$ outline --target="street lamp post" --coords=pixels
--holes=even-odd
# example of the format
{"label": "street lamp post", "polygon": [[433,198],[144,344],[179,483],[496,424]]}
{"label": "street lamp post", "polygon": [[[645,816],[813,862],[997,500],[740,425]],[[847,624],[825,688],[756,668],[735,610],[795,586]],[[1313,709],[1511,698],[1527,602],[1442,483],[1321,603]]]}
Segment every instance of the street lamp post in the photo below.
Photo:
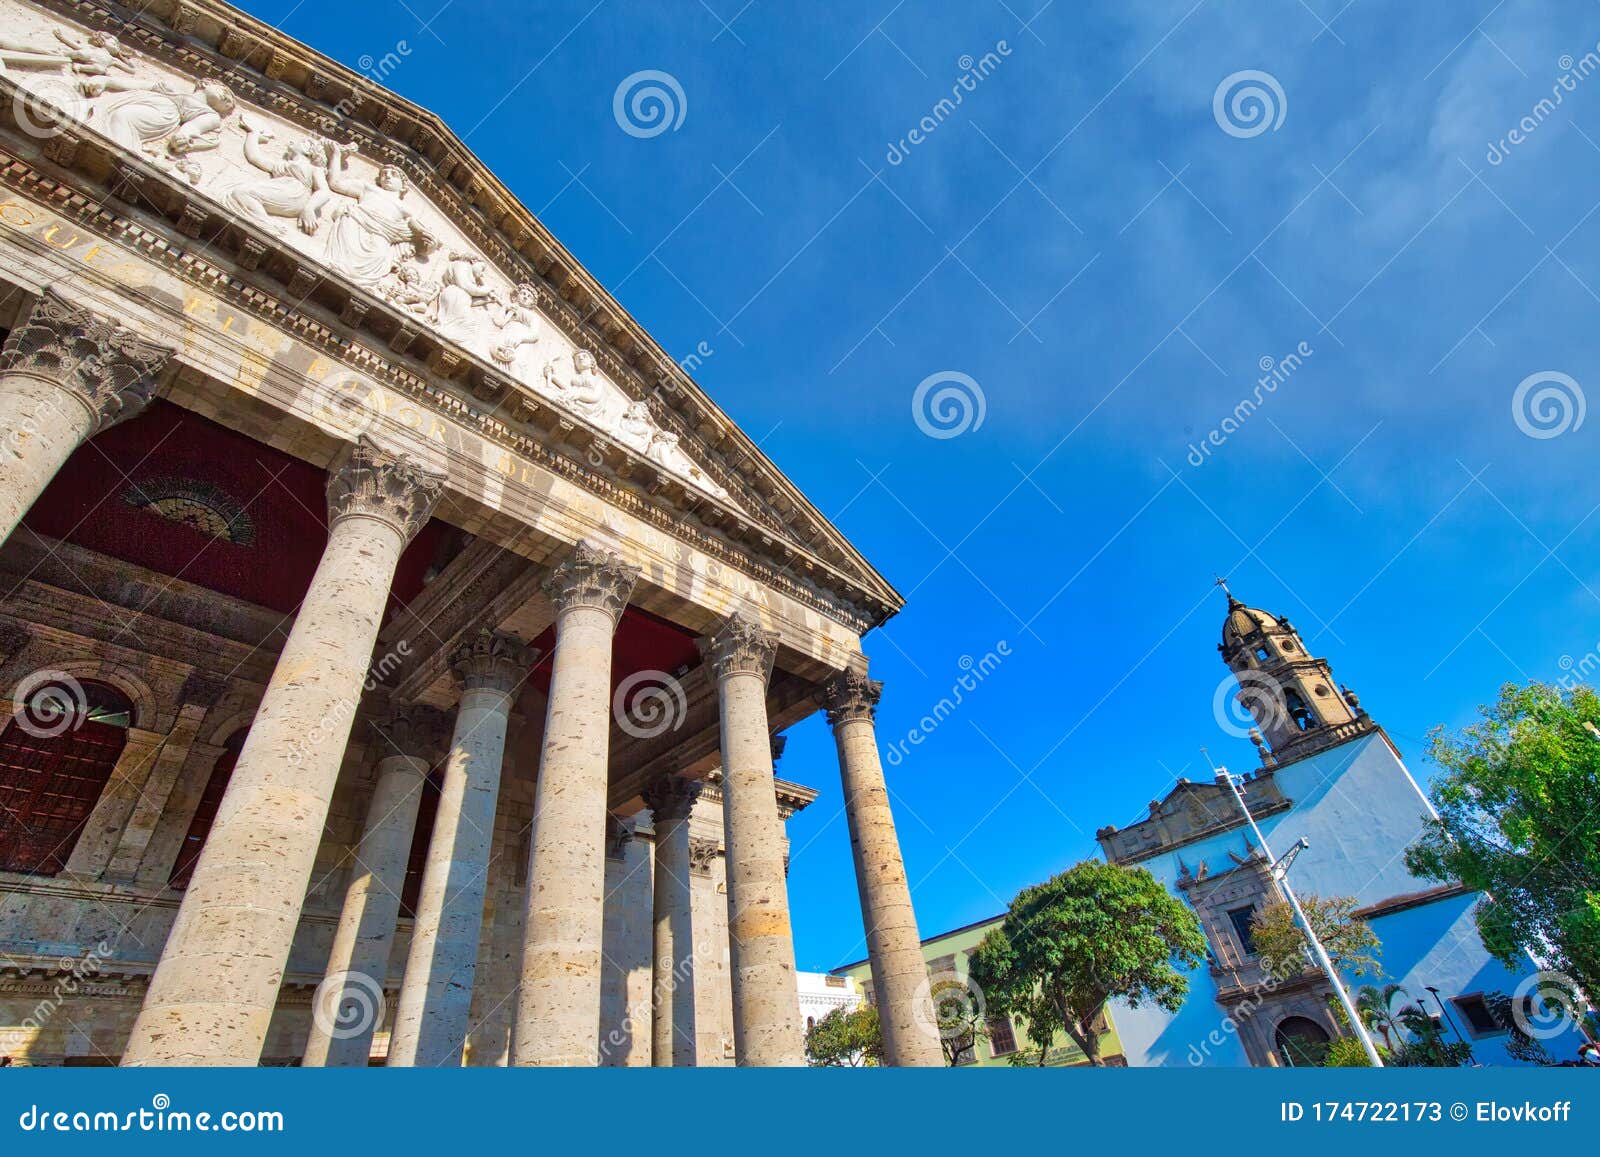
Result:
{"label": "street lamp post", "polygon": [[[1237,803],[1290,906],[1296,921],[1305,935],[1317,962],[1333,989],[1372,1067],[1384,1067],[1376,1047],[1333,964],[1287,879],[1287,868],[1297,852],[1291,852],[1281,866],[1275,861],[1269,846],[1245,801],[1237,779],[1224,768],[1216,768],[1217,783],[1227,786]],[[1295,847],[1301,851],[1306,843],[1302,840]]]}
{"label": "street lamp post", "polygon": [[1433,995],[1444,1019],[1460,1042],[1467,1046],[1469,1059],[1475,1060],[1470,1046],[1445,1005],[1439,987],[1429,985],[1424,987],[1426,991]]}

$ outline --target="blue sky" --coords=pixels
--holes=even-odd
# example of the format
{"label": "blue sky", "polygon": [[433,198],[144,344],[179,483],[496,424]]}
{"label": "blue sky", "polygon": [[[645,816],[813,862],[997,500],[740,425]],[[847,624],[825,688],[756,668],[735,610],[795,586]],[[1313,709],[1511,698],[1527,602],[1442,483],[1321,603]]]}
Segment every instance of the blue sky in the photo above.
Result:
{"label": "blue sky", "polygon": [[[1242,771],[1255,755],[1216,722],[1223,572],[1243,599],[1289,617],[1395,739],[1420,775],[1426,729],[1464,724],[1504,679],[1556,678],[1600,644],[1593,420],[1578,422],[1584,389],[1600,381],[1600,75],[1577,75],[1600,36],[1600,4],[1446,0],[1389,6],[1368,0],[843,2],[543,0],[538,5],[431,0],[341,5],[245,0],[244,7],[354,68],[396,53],[385,84],[440,114],[676,358],[700,352],[697,380],[908,597],[907,610],[865,643],[885,687],[879,737],[891,744],[948,693],[963,665],[1006,643],[1011,653],[950,719],[888,774],[923,934],[997,913],[1018,889],[1095,852],[1094,829],[1129,822],[1178,775],[1208,776],[1200,746]],[[823,790],[793,825],[791,892],[799,966],[822,970],[865,955],[831,739],[819,718],[794,729],[780,772]],[[622,131],[612,105],[623,79],[646,69],[670,74],[683,93],[681,125],[650,137]],[[928,437],[912,414],[917,385],[935,374],[965,374],[982,394],[984,419],[956,437]],[[1213,113],[1219,85],[1247,69],[1272,77],[1273,128]],[[1196,467],[1189,452],[1255,391],[1263,359],[1279,361],[1305,344],[1301,364]],[[1521,382],[1551,373],[1524,391],[1524,407],[1553,381],[1567,402],[1542,427],[1512,408]],[[997,61],[946,117],[933,109],[987,52]],[[938,125],[891,163],[887,154],[927,115]]]}

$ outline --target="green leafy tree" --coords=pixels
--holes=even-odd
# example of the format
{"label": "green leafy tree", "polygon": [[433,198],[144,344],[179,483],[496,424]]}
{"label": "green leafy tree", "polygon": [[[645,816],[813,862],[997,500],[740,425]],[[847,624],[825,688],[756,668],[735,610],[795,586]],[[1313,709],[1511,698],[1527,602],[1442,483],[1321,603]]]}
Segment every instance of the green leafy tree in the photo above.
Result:
{"label": "green leafy tree", "polygon": [[1584,685],[1569,691],[1534,681],[1526,686],[1506,684],[1495,703],[1480,708],[1481,720],[1453,735],[1438,727],[1431,734],[1430,758],[1445,771],[1433,784],[1431,795],[1438,814],[1406,853],[1406,865],[1415,875],[1441,882],[1457,881],[1482,893],[1474,913],[1486,949],[1507,966],[1519,972],[1528,953],[1571,975],[1588,992],[1600,991],[1600,730],[1600,696]]}
{"label": "green leafy tree", "polygon": [[[1360,906],[1355,897],[1339,896],[1324,898],[1311,894],[1299,898],[1306,915],[1337,971],[1359,975],[1376,971],[1379,941],[1369,924],[1355,915]],[[1290,904],[1280,900],[1266,905],[1254,914],[1251,925],[1254,944],[1264,969],[1272,976],[1291,977],[1314,966],[1306,937],[1296,921]]]}
{"label": "green leafy tree", "polygon": [[953,972],[930,977],[930,994],[946,1066],[954,1067],[972,1054],[978,1040],[988,1036],[985,1020],[985,1005],[972,984]]}
{"label": "green leafy tree", "polygon": [[812,1026],[806,1034],[805,1046],[808,1059],[812,1065],[824,1067],[857,1067],[876,1066],[882,1062],[883,1048],[878,1010],[870,1004],[853,1009],[835,1008]]}
{"label": "green leafy tree", "polygon": [[1417,1004],[1406,1004],[1395,1013],[1395,1019],[1410,1036],[1402,1040],[1386,1059],[1386,1064],[1392,1067],[1459,1067],[1472,1059],[1471,1046],[1464,1041],[1447,1039],[1439,1023]]}
{"label": "green leafy tree", "polygon": [[1146,871],[1089,860],[1016,895],[1000,928],[987,934],[970,960],[970,977],[983,994],[989,1013],[1026,1017],[1028,1039],[1046,1054],[1058,1028],[1078,1044],[1091,1065],[1101,1065],[1097,1024],[1106,1002],[1117,997],[1136,1007],[1147,1001],[1176,1012],[1188,991],[1187,979],[1179,969],[1195,968],[1205,959],[1206,942],[1195,914]]}
{"label": "green leafy tree", "polygon": [[1370,1067],[1371,1063],[1360,1041],[1354,1037],[1340,1037],[1329,1043],[1321,1061],[1322,1067]]}
{"label": "green leafy tree", "polygon": [[1513,1012],[1513,998],[1503,992],[1494,992],[1487,995],[1485,1000],[1489,1013],[1507,1033],[1504,1046],[1511,1057],[1525,1063],[1543,1066],[1555,1065],[1555,1059],[1541,1041],[1527,1032]]}

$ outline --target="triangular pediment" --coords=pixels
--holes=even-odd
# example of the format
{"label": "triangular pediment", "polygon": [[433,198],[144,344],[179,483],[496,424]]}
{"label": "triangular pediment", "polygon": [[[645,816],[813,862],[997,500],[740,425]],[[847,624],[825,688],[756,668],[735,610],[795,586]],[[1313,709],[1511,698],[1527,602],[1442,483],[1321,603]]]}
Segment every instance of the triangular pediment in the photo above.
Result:
{"label": "triangular pediment", "polygon": [[476,375],[509,379],[531,408],[567,415],[676,481],[697,506],[728,508],[750,527],[717,526],[805,584],[843,599],[873,623],[899,609],[899,595],[592,277],[433,115],[217,0],[154,0],[140,7],[0,0],[0,72],[107,146],[160,171],[200,213],[221,213],[239,224],[239,236],[267,237],[297,262],[289,292],[342,288],[341,319],[352,325],[382,310],[389,347],[403,351],[413,329],[433,347],[453,348],[467,357],[434,357],[430,368],[448,375],[462,364],[481,366]]}
{"label": "triangular pediment", "polygon": [[533,280],[515,280],[454,222],[448,208],[415,186],[403,167],[363,153],[358,143],[307,133],[304,127],[241,96],[228,81],[198,78],[159,61],[118,38],[68,21],[21,0],[0,0],[0,58],[9,76],[123,149],[168,170],[226,211],[275,237],[319,267],[407,314],[419,327],[491,363],[520,385],[601,430],[686,483],[723,500],[735,501],[672,432],[659,426],[645,401],[630,396],[555,319],[545,303],[549,291]]}

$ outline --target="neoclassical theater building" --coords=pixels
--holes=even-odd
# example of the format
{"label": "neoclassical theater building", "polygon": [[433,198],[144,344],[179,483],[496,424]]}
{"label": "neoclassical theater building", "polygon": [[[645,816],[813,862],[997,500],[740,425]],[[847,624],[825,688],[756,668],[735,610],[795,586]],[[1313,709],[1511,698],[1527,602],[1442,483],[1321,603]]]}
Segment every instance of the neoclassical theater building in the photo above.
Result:
{"label": "neoclassical theater building", "polygon": [[897,1064],[939,1064],[939,1042],[926,1026],[927,980],[873,728],[880,685],[868,677],[860,636],[899,609],[900,596],[438,118],[216,0],[0,0],[0,682],[12,704],[0,742],[0,1054],[19,1064],[784,1065],[804,1062],[786,884],[785,819],[817,793],[774,776],[783,730],[820,709],[832,724],[887,1056]]}

